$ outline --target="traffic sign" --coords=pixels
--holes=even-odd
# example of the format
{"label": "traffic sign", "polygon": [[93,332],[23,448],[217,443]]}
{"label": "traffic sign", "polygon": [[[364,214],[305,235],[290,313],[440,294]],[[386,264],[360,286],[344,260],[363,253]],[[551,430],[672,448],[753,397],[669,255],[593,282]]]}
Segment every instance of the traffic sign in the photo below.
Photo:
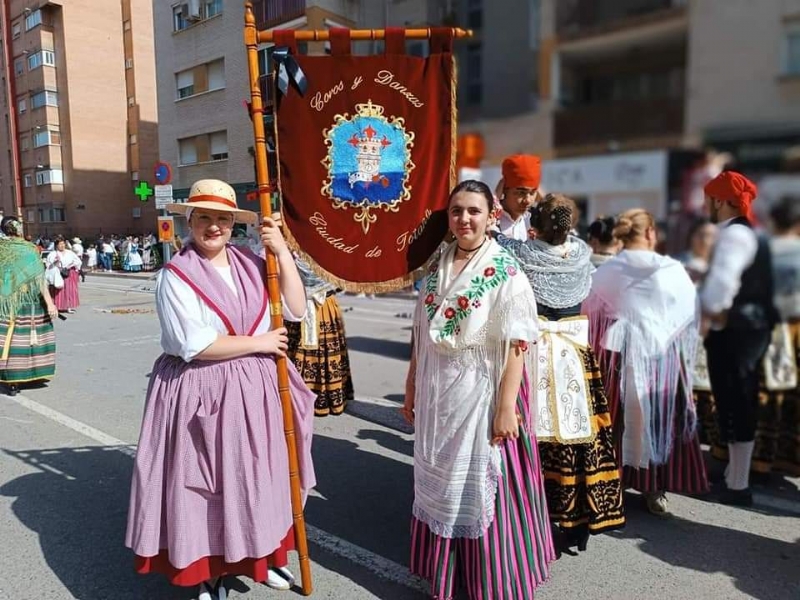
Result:
{"label": "traffic sign", "polygon": [[154,169],[154,176],[158,184],[162,185],[166,185],[171,183],[172,176],[172,172],[171,167],[167,162],[160,161],[155,164]]}
{"label": "traffic sign", "polygon": [[158,217],[158,238],[160,242],[171,243],[174,241],[174,221],[173,217],[170,216],[166,217]]}
{"label": "traffic sign", "polygon": [[155,203],[157,209],[164,209],[168,203],[173,202],[173,185],[155,185]]}

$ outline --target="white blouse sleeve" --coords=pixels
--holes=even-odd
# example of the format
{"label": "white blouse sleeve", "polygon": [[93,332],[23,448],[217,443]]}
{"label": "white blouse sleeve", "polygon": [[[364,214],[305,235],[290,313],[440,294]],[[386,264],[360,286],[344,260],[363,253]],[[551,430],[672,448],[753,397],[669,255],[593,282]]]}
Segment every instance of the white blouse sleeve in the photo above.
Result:
{"label": "white blouse sleeve", "polygon": [[204,322],[201,301],[188,285],[167,269],[163,269],[159,272],[156,289],[156,305],[162,331],[161,342],[163,350],[167,354],[181,357],[184,361],[189,362],[213,343],[219,337],[219,333],[214,326]]}

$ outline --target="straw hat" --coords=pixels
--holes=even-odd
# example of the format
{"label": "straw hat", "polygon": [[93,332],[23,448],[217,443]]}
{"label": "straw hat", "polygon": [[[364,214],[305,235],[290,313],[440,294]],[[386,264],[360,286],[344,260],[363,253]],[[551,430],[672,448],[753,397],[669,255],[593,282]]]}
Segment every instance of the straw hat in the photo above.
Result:
{"label": "straw hat", "polygon": [[189,210],[199,208],[234,214],[235,221],[243,223],[257,224],[259,218],[255,212],[239,209],[236,202],[236,195],[234,189],[228,184],[220,180],[206,179],[197,181],[192,185],[187,202],[183,203],[171,203],[166,205],[166,210],[179,214],[186,215]]}

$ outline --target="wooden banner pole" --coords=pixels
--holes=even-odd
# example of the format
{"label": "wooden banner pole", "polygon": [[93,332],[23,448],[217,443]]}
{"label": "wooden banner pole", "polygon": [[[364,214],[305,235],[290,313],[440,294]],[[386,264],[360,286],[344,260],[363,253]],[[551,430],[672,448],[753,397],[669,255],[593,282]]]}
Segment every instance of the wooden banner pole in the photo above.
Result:
{"label": "wooden banner pole", "polygon": [[[330,37],[329,30],[295,30],[295,39],[299,42],[329,41]],[[376,40],[381,40],[385,39],[386,30],[380,29],[371,29],[369,30],[350,30],[350,39],[355,41]],[[417,29],[405,29],[405,39],[427,39],[431,37],[432,30],[429,28],[421,28]],[[257,31],[257,39],[259,43],[273,43],[273,31]],[[455,39],[464,38],[469,38],[473,36],[472,30],[466,30],[459,28],[453,28],[453,34]]]}
{"label": "wooden banner pole", "polygon": [[[278,384],[283,416],[285,437],[288,451],[291,498],[295,544],[299,559],[302,591],[303,595],[309,596],[313,590],[305,522],[304,520],[296,436],[286,357],[276,357]],[[257,32],[252,3],[246,3],[244,37],[248,59],[251,99],[251,116],[254,130],[256,171],[259,201],[262,216],[272,216],[270,173],[268,167],[265,129],[263,115],[263,100],[261,95]],[[266,284],[270,301],[271,328],[275,329],[283,326],[281,298],[276,257],[270,252],[266,252]]]}

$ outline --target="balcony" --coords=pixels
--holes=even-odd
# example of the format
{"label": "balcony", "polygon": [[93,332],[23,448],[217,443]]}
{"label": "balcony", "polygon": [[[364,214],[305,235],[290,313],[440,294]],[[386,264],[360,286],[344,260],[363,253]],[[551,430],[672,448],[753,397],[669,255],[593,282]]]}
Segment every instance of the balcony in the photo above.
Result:
{"label": "balcony", "polygon": [[557,5],[556,30],[559,37],[563,40],[603,34],[622,29],[654,23],[685,15],[687,0],[559,0]]}
{"label": "balcony", "polygon": [[253,9],[258,29],[260,30],[272,28],[297,18],[304,16],[306,12],[307,0],[255,0],[253,4]]}
{"label": "balcony", "polygon": [[639,100],[628,100],[609,103],[584,105],[561,109],[555,112],[554,131],[554,146],[560,147],[631,140],[638,138],[643,138],[682,134],[684,122],[684,98],[652,98]]}

